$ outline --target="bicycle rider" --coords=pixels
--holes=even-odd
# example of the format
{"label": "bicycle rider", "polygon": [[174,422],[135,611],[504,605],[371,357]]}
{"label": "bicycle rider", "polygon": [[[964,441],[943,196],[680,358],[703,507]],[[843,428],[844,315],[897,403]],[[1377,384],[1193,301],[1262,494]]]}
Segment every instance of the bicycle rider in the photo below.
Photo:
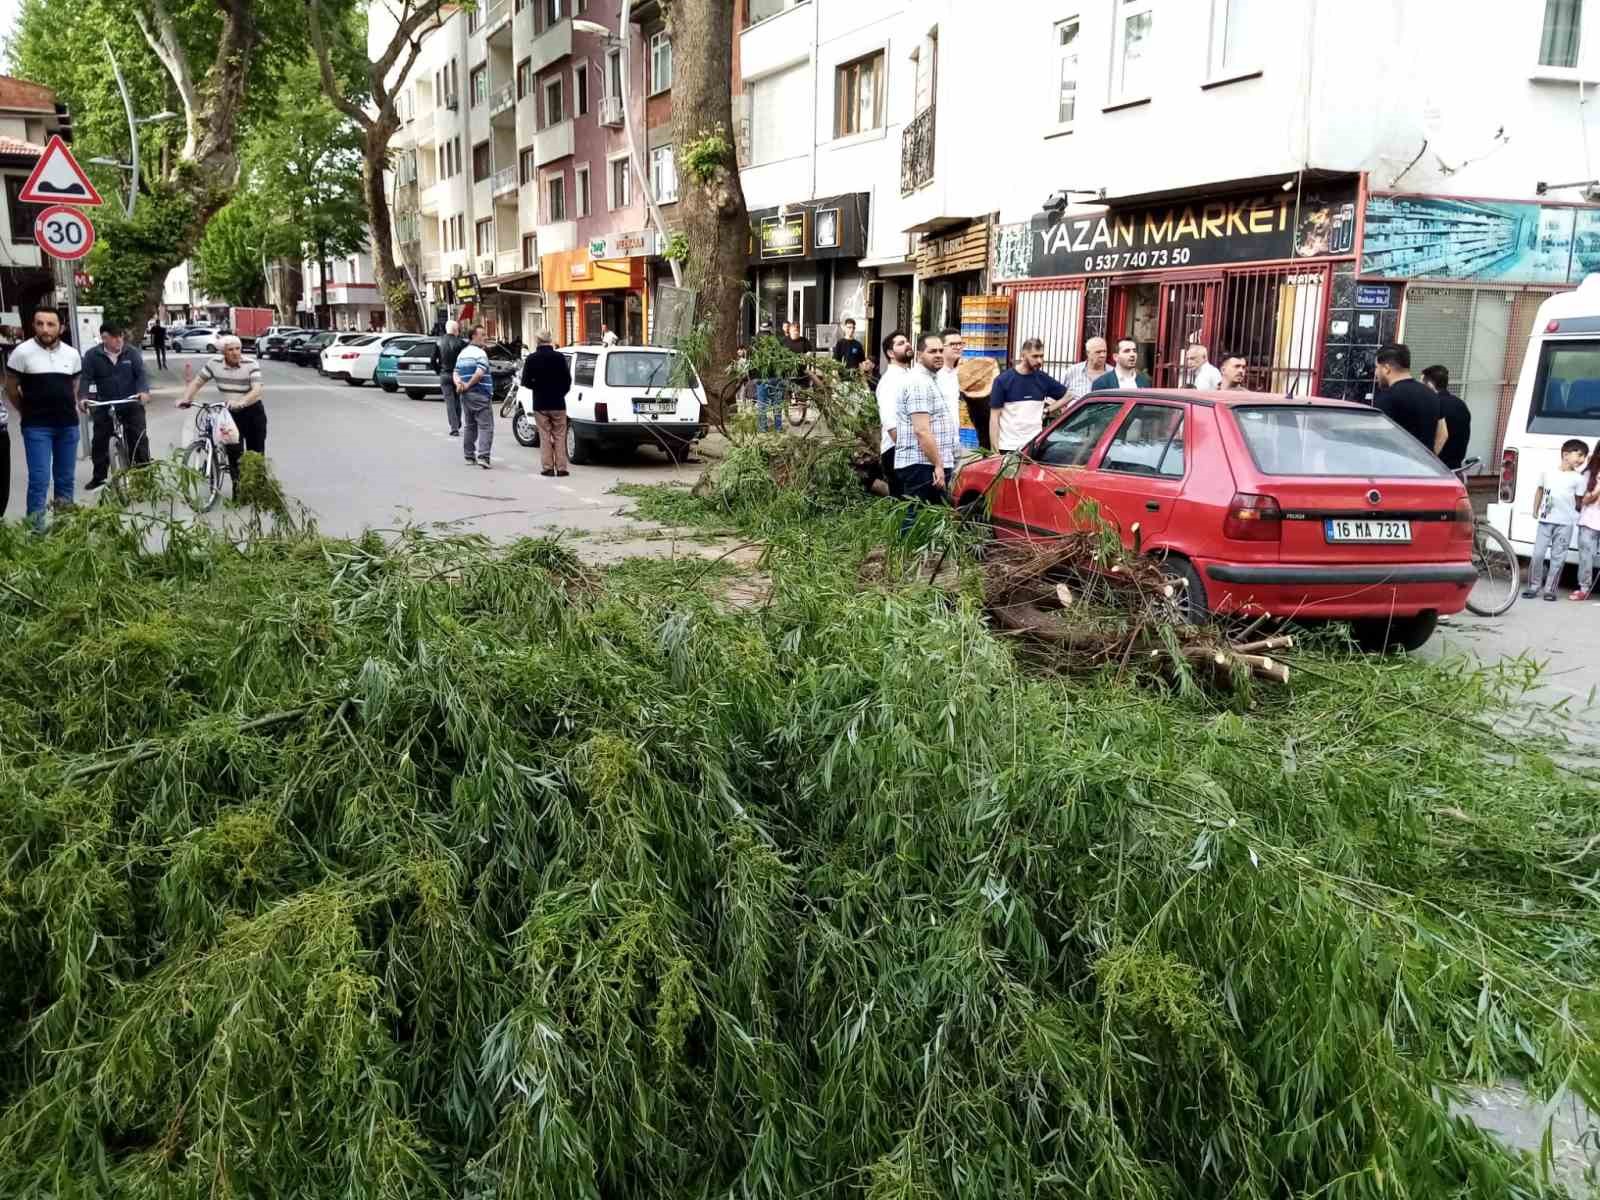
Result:
{"label": "bicycle rider", "polygon": [[236,336],[228,335],[219,339],[220,354],[208,360],[187,386],[184,395],[176,402],[179,408],[188,408],[206,383],[214,381],[238,427],[240,437],[238,443],[225,446],[236,496],[238,487],[240,462],[245,451],[252,451],[264,455],[267,430],[267,417],[262,399],[262,375],[258,361],[243,358],[241,341]]}
{"label": "bicycle rider", "polygon": [[[108,321],[101,326],[100,345],[89,349],[83,354],[79,388],[80,409],[86,409],[91,394],[102,403],[124,401],[116,406],[132,464],[141,465],[150,462],[145,406],[150,400],[148,377],[141,351],[126,341],[124,326]],[[93,428],[91,446],[92,475],[85,489],[92,491],[106,485],[109,465],[109,446],[113,431],[111,407],[98,407],[93,410]]]}

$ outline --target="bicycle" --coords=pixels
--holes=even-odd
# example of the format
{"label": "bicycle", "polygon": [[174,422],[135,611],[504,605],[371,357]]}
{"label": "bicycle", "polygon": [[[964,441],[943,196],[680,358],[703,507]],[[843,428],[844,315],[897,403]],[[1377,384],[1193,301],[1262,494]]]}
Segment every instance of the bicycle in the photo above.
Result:
{"label": "bicycle", "polygon": [[[1467,598],[1466,607],[1474,614],[1486,617],[1498,616],[1508,611],[1518,598],[1521,575],[1518,557],[1509,539],[1480,516],[1474,518],[1472,558],[1478,577]],[[1483,463],[1480,458],[1470,458],[1452,472],[1465,485],[1467,476]]]}
{"label": "bicycle", "polygon": [[139,403],[135,395],[116,400],[95,400],[86,402],[86,409],[108,409],[112,426],[110,443],[108,449],[109,457],[106,484],[107,492],[115,495],[119,501],[125,498],[126,490],[125,474],[133,466],[133,457],[126,435],[121,415],[121,406],[131,403]]}
{"label": "bicycle", "polygon": [[197,401],[192,405],[199,409],[195,416],[196,439],[185,449],[183,459],[186,498],[197,514],[208,512],[214,507],[221,493],[223,479],[229,474],[229,467],[225,446],[216,436],[217,417],[228,408],[224,401]]}

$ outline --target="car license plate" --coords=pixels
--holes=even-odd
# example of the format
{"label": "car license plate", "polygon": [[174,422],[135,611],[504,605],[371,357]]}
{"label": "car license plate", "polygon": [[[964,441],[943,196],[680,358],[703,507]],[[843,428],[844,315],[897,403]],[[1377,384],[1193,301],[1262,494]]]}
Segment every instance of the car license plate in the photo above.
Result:
{"label": "car license plate", "polygon": [[676,409],[676,401],[671,401],[634,400],[633,405],[635,414],[664,413],[674,413]]}
{"label": "car license plate", "polygon": [[1411,543],[1411,525],[1408,520],[1336,518],[1325,519],[1325,536],[1328,543]]}

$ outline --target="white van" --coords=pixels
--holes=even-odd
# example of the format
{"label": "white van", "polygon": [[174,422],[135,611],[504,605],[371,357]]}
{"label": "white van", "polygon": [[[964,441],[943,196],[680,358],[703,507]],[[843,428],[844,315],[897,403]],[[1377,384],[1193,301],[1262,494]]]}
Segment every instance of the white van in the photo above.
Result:
{"label": "white van", "polygon": [[[573,382],[566,401],[568,458],[577,465],[592,461],[602,448],[657,445],[676,461],[686,458],[693,443],[706,435],[704,394],[692,365],[682,360],[675,349],[659,347],[607,346],[593,344],[558,348],[569,364]],[[538,445],[530,390],[519,384],[512,428],[516,440],[524,446]]]}
{"label": "white van", "polygon": [[[1580,438],[1594,451],[1600,448],[1600,274],[1590,274],[1575,291],[1549,296],[1538,311],[1508,418],[1500,463],[1498,500],[1488,506],[1487,519],[1510,539],[1520,555],[1531,556],[1537,527],[1532,501],[1543,471],[1558,468],[1562,442]],[[1576,563],[1577,551],[1572,549],[1567,560]]]}

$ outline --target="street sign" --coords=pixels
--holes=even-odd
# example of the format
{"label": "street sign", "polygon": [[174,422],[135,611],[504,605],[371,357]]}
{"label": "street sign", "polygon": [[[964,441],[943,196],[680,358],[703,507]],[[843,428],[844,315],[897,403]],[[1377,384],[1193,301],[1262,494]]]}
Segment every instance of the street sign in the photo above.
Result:
{"label": "street sign", "polygon": [[87,215],[76,209],[65,205],[54,205],[39,214],[35,222],[35,237],[38,244],[46,253],[58,259],[71,260],[81,259],[88,253],[95,241],[95,230]]}
{"label": "street sign", "polygon": [[99,206],[104,202],[59,135],[53,135],[18,195],[19,202],[37,204],[70,204],[86,206]]}

